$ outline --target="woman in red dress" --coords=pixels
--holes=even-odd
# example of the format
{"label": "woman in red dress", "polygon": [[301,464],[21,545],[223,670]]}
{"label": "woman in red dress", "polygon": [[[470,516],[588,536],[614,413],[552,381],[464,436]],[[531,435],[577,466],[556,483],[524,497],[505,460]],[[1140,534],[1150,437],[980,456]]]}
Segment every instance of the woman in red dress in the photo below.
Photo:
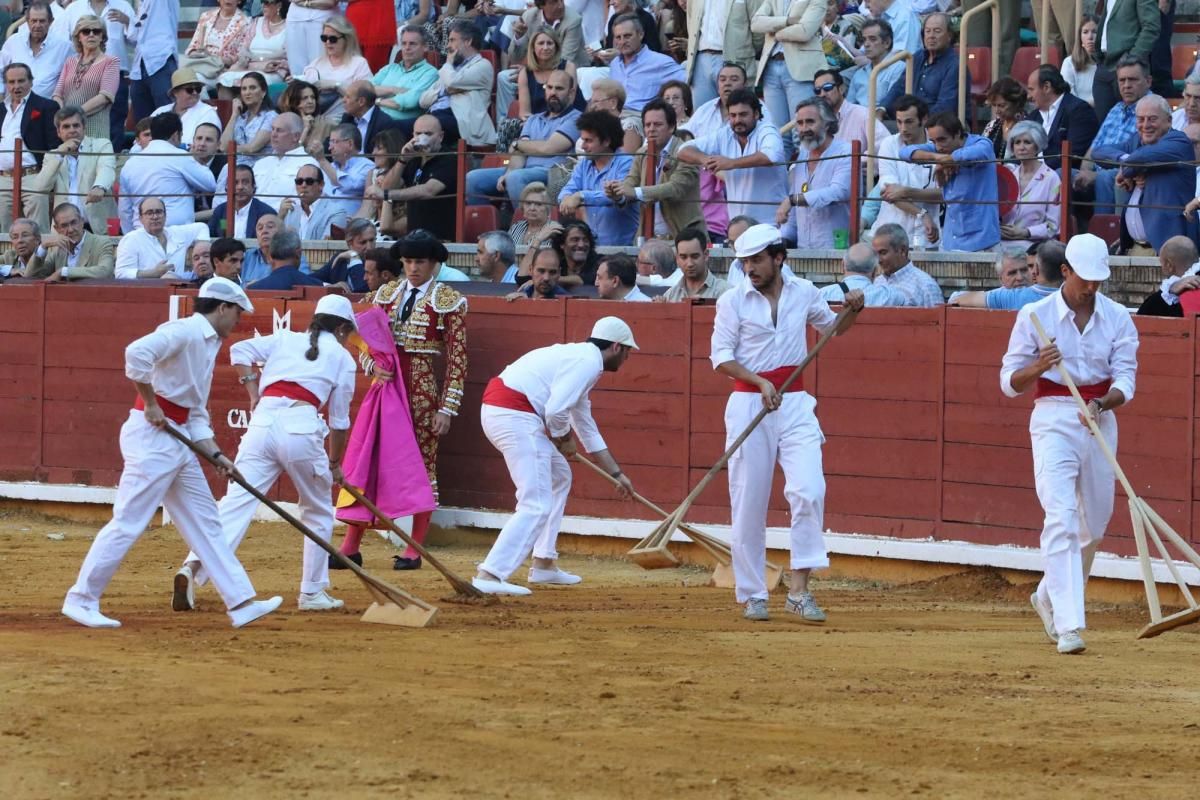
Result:
{"label": "woman in red dress", "polygon": [[397,42],[397,28],[394,0],[348,0],[345,15],[354,27],[360,41],[363,56],[367,61],[373,73],[379,72],[387,63],[392,49]]}

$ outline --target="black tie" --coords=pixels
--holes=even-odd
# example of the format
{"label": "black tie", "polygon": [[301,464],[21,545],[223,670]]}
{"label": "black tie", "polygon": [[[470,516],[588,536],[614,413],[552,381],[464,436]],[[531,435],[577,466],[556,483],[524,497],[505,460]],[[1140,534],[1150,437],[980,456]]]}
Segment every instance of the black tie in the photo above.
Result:
{"label": "black tie", "polygon": [[402,307],[400,317],[401,323],[406,322],[411,315],[414,307],[419,289],[414,287]]}

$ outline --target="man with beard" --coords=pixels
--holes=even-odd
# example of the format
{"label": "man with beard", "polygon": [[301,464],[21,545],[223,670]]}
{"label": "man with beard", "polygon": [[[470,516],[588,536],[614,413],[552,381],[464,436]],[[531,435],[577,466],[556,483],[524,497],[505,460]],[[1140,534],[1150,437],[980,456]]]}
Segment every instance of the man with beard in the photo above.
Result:
{"label": "man with beard", "polygon": [[544,83],[547,110],[529,117],[523,124],[520,137],[512,144],[507,167],[473,170],[466,177],[467,204],[483,205],[491,198],[507,196],[515,207],[519,206],[521,193],[528,184],[534,182],[548,183],[549,169],[573,151],[579,132],[576,124],[582,112],[573,107],[576,90],[574,78],[567,71],[555,70]]}
{"label": "man with beard", "polygon": [[813,97],[800,101],[795,112],[796,129],[800,147],[790,174],[790,195],[781,202],[776,214],[776,222],[780,225],[785,239],[794,241],[799,249],[830,249],[835,247],[835,231],[845,231],[844,247],[849,235],[849,190],[851,178],[851,145],[833,138],[838,129],[837,117],[823,99]]}
{"label": "man with beard", "polygon": [[531,268],[531,280],[516,291],[505,296],[509,302],[521,299],[532,299],[536,300],[551,299],[570,294],[558,284],[562,270],[558,251],[549,245],[538,248],[533,254]]}
{"label": "man with beard", "polygon": [[457,159],[454,154],[443,152],[445,139],[440,117],[427,113],[414,122],[414,136],[401,148],[401,157],[406,163],[402,176],[403,188],[385,190],[377,186],[368,186],[364,194],[367,198],[406,203],[407,232],[423,229],[429,231],[439,239],[453,240],[455,233],[457,170]]}
{"label": "man with beard", "polygon": [[[459,19],[449,25],[447,44],[448,60],[440,69],[437,81],[421,95],[420,104],[428,113],[438,118],[444,131],[447,143],[454,144],[460,136],[471,146],[495,145],[497,132],[487,111],[491,96],[495,73],[491,63],[480,55],[479,50],[482,45],[482,34],[472,21]],[[402,120],[398,127],[408,135],[413,135],[415,128],[413,120]]]}

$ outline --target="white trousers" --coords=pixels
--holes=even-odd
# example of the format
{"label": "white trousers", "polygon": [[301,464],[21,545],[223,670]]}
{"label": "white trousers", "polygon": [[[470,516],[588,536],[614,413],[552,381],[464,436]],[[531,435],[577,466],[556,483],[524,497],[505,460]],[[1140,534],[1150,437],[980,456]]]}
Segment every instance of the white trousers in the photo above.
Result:
{"label": "white trousers", "polygon": [[[790,508],[790,569],[811,569],[827,567],[829,562],[822,533],[825,488],[821,450],[824,437],[814,413],[816,400],[806,392],[789,392],[784,395],[781,407],[766,416],[731,458],[728,467],[732,522],[732,552],[737,601],[742,604],[751,599],[766,599],[769,595],[765,580],[766,558],[765,530],[775,464],[781,465],[785,478],[784,492]],[[750,423],[762,407],[761,395],[756,392],[732,392],[724,412],[728,447]]]}
{"label": "white trousers", "polygon": [[[331,539],[334,521],[332,498],[332,478],[324,445],[327,428],[313,405],[284,398],[269,397],[261,399],[253,414],[250,425],[240,444],[235,464],[247,482],[265,495],[283,472],[287,473],[298,492],[301,522],[327,542]],[[259,504],[258,499],[231,480],[226,494],[219,504],[220,519],[225,541],[234,551],[240,546]],[[304,536],[302,576],[300,588],[301,593],[317,593],[328,587],[328,556],[319,545]],[[193,552],[188,554],[188,561],[199,560],[203,565],[195,577],[198,584],[203,584],[208,578],[208,562]]]}
{"label": "white trousers", "polygon": [[[1036,490],[1045,514],[1040,543],[1045,572],[1038,586],[1038,596],[1052,605],[1055,631],[1062,633],[1085,628],[1085,585],[1092,558],[1112,515],[1115,491],[1113,470],[1087,428],[1079,423],[1077,406],[1071,398],[1038,400],[1035,404],[1030,423]],[[1117,447],[1117,422],[1113,412],[1100,414],[1100,430],[1115,455]]]}
{"label": "white trousers", "polygon": [[215,587],[229,609],[255,597],[255,592],[244,569],[222,536],[216,503],[195,455],[170,435],[146,422],[143,412],[134,410],[121,428],[120,444],[124,465],[111,520],[97,535],[82,565],[76,582],[67,595],[68,602],[98,611],[102,594],[125,555],[145,530],[157,508],[164,506],[184,539],[210,569]]}
{"label": "white trousers", "polygon": [[572,481],[571,467],[546,434],[542,420],[534,414],[483,404],[481,411],[482,428],[489,441],[501,452],[516,490],[516,509],[501,531],[480,569],[505,580],[516,571],[531,553],[537,558],[557,559],[556,541]]}
{"label": "white trousers", "polygon": [[285,24],[285,40],[287,59],[291,73],[297,80],[301,78],[305,68],[323,54],[324,50],[320,38],[325,21],[333,11],[321,18],[310,20],[287,20]]}

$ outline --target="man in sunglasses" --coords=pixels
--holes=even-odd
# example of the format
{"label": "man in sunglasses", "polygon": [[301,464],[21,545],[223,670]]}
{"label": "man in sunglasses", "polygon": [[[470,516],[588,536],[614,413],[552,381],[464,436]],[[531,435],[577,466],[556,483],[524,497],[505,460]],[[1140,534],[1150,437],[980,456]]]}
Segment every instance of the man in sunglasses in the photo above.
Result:
{"label": "man in sunglasses", "polygon": [[191,68],[180,68],[173,73],[169,95],[173,101],[154,109],[152,117],[171,111],[180,117],[182,128],[181,140],[186,149],[190,149],[197,127],[202,124],[207,123],[215,126],[219,130],[223,129],[215,108],[201,101],[204,88],[196,73]]}
{"label": "man in sunglasses", "polygon": [[[848,143],[856,140],[860,142],[863,153],[876,153],[880,144],[889,134],[887,128],[870,114],[866,107],[850,102],[846,99],[847,88],[841,75],[835,71],[823,69],[816,72],[814,76],[814,93],[824,100],[837,116],[838,126],[837,140]],[[867,140],[867,125],[874,125],[874,148],[869,148]]]}
{"label": "man in sunglasses", "polygon": [[296,196],[282,200],[279,211],[280,218],[286,228],[295,231],[302,240],[321,240],[329,238],[332,225],[344,229],[347,223],[346,213],[334,200],[322,197],[325,189],[324,175],[320,168],[309,163],[300,167],[294,180]]}

